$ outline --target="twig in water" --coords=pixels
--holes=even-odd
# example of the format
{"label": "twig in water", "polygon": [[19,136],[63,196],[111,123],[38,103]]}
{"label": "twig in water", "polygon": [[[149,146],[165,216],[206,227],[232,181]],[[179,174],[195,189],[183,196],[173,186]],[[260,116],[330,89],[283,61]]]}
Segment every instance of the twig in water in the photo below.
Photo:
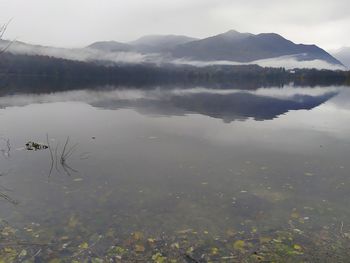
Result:
{"label": "twig in water", "polygon": [[66,162],[65,156],[66,154],[66,149],[69,142],[69,136],[68,136],[65,143],[61,154],[60,161],[62,165]]}
{"label": "twig in water", "polygon": [[18,205],[19,202],[18,201],[13,199],[4,193],[0,192],[0,198],[2,198],[11,203],[15,205]]}
{"label": "twig in water", "polygon": [[0,176],[5,176],[9,174],[11,170],[12,169],[8,170],[7,172],[0,172]]}
{"label": "twig in water", "polygon": [[74,169],[67,164],[67,160],[74,152],[78,144],[76,144],[69,148],[69,149],[67,148],[69,144],[69,136],[68,136],[65,143],[61,154],[60,161],[62,167],[66,173],[70,176],[71,176],[71,172],[76,172],[78,171]]}
{"label": "twig in water", "polygon": [[51,176],[54,165],[54,158],[52,150],[50,145],[49,138],[48,134],[46,134],[47,144],[50,154],[51,160],[51,164],[50,168],[49,177]]}
{"label": "twig in water", "polygon": [[58,142],[55,148],[55,167],[57,172],[60,173],[60,171],[58,167],[58,154],[59,142]]}
{"label": "twig in water", "polygon": [[0,247],[4,247],[9,246],[11,247],[16,246],[39,246],[44,247],[54,245],[51,243],[38,243],[32,242],[16,241],[18,242],[1,243],[0,242]]}
{"label": "twig in water", "polygon": [[69,144],[70,140],[69,135],[67,138],[60,154],[59,155],[60,149],[60,143],[58,142],[56,146],[53,149],[50,143],[48,134],[46,135],[47,143],[47,147],[50,151],[51,163],[49,175],[49,177],[51,176],[54,166],[56,170],[59,174],[61,172],[59,167],[61,166],[65,173],[69,175],[70,177],[72,172],[79,172],[67,164],[68,157],[69,158],[72,156],[76,149],[78,145],[79,144],[74,144],[74,145],[70,147]]}
{"label": "twig in water", "polygon": [[343,226],[344,228],[344,223],[345,222],[341,221],[340,229],[340,233],[342,237],[344,237]]}
{"label": "twig in water", "polygon": [[186,253],[182,255],[184,256],[184,257],[187,262],[196,263],[201,263],[196,259],[194,258],[190,255]]}
{"label": "twig in water", "polygon": [[7,158],[8,157],[10,157],[11,146],[10,139],[1,137],[0,140],[4,141],[6,145],[5,148],[0,149],[1,153],[2,151],[3,156]]}

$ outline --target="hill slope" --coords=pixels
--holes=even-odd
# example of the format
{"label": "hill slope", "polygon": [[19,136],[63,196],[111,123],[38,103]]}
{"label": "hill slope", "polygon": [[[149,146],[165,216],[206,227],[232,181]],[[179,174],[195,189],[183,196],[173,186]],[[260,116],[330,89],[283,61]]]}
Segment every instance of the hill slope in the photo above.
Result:
{"label": "hill slope", "polygon": [[340,62],[325,51],[315,45],[310,45],[296,44],[275,33],[265,33],[256,35],[248,33],[242,33],[232,30],[231,31],[211,37],[200,40],[194,41],[177,46],[172,51],[172,56],[179,58],[185,58],[202,61],[226,60],[240,62],[250,62],[258,60],[280,57],[285,56],[295,55],[297,60],[323,60],[329,63],[334,64],[341,65]]}
{"label": "hill slope", "polygon": [[350,47],[345,47],[333,53],[331,54],[340,61],[349,69],[350,69]]}

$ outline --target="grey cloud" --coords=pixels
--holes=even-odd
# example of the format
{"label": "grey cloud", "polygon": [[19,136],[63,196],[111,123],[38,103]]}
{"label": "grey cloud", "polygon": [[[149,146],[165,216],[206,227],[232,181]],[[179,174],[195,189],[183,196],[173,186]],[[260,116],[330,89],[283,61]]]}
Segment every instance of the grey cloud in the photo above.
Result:
{"label": "grey cloud", "polygon": [[276,0],[181,0],[130,0],[126,1],[116,0],[33,0],[29,1],[19,0],[3,0],[0,4],[0,17],[5,21],[10,18],[14,18],[8,33],[9,38],[17,38],[22,41],[42,44],[71,47],[80,47],[99,40],[106,40],[129,41],[146,34],[183,34],[195,37],[205,37],[233,29],[255,33],[266,32],[277,32],[296,42],[314,43],[328,49],[341,47],[346,45],[350,46],[350,14],[348,10],[349,4],[348,0],[338,0],[334,1],[324,0],[288,0],[284,1]]}

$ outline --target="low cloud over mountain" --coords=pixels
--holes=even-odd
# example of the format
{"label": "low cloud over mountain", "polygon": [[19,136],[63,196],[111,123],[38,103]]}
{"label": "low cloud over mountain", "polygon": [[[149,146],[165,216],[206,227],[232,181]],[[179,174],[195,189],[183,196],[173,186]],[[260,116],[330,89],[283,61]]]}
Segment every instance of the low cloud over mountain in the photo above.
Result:
{"label": "low cloud over mountain", "polygon": [[[31,45],[21,42],[14,42],[7,51],[16,54],[41,55],[87,62],[94,61],[99,61],[102,63],[151,63],[160,64],[164,63],[183,64],[196,66],[221,65],[231,65],[254,64],[266,67],[284,67],[288,69],[299,68],[306,68],[329,69],[335,70],[344,68],[342,63],[324,50],[314,45],[296,44],[288,40],[277,34],[272,33],[260,34],[256,35],[248,33],[242,33],[232,30],[225,33],[203,39],[197,39],[189,37],[176,35],[159,35],[145,36],[128,43],[124,43],[113,41],[102,41],[94,43],[85,48],[66,49]],[[1,41],[0,46],[6,47],[9,44],[5,41]]]}

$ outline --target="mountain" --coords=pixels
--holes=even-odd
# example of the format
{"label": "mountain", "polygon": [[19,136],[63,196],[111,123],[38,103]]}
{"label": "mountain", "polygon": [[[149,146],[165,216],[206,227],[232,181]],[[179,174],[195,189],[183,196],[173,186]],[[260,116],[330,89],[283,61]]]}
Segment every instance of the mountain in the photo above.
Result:
{"label": "mountain", "polygon": [[113,41],[106,41],[96,42],[88,46],[88,48],[94,49],[102,51],[113,52],[129,52],[134,51],[132,52],[149,53],[162,53],[167,52],[177,46],[183,44],[193,41],[198,39],[185,36],[177,35],[147,35],[135,40],[128,43],[124,43]]}
{"label": "mountain", "polygon": [[340,62],[325,51],[315,45],[296,44],[275,33],[264,33],[255,35],[250,33],[241,33],[232,29],[231,31],[211,37],[182,44],[175,47],[171,52],[174,57],[179,58],[186,58],[191,60],[206,61],[216,61],[220,60],[240,62],[246,63],[260,60],[294,55],[297,60],[305,61],[318,60],[322,60],[334,65],[342,65]]}
{"label": "mountain", "polygon": [[127,43],[135,47],[138,51],[147,52],[165,52],[170,50],[174,48],[179,45],[194,41],[198,39],[181,35],[147,35],[149,36],[144,36],[134,41]]}
{"label": "mountain", "polygon": [[344,47],[339,50],[332,53],[333,56],[343,63],[346,67],[350,69],[350,47]]}
{"label": "mountain", "polygon": [[110,52],[129,52],[133,50],[133,47],[130,45],[124,43],[113,41],[103,41],[99,42],[96,42],[88,46],[88,48],[100,50]]}

